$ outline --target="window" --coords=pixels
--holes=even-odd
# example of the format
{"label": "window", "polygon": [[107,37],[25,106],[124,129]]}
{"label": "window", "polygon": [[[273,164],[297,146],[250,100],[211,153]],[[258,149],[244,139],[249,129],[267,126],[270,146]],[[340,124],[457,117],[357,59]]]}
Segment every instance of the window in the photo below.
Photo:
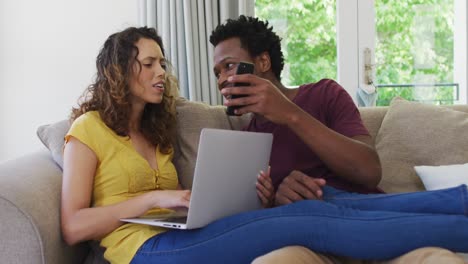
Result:
{"label": "window", "polygon": [[[412,100],[438,104],[466,103],[467,63],[467,5],[466,0],[404,0],[400,1],[386,0],[255,0],[255,13],[257,17],[268,20],[276,32],[283,38],[282,45],[286,63],[282,78],[283,83],[289,86],[293,86],[317,81],[323,78],[332,78],[338,80],[354,99],[358,88],[375,86],[378,94],[377,105],[387,105],[394,96],[400,96]],[[366,74],[366,62],[365,51],[369,51],[371,72]]]}
{"label": "window", "polygon": [[421,101],[439,104],[453,104],[458,98],[458,83],[454,83],[454,0],[415,0],[395,1],[375,0],[376,20],[376,78],[375,83],[378,89],[379,95],[378,105],[387,105],[394,96],[400,96],[410,100]]}
{"label": "window", "polygon": [[318,81],[323,78],[329,78],[336,79],[337,75],[336,63],[337,59],[335,14],[336,10],[335,0],[256,0],[255,5],[255,12],[256,16],[263,20],[268,20],[273,27],[275,32],[282,38],[283,53],[285,57],[285,68],[282,74],[282,80],[285,85],[292,86]]}

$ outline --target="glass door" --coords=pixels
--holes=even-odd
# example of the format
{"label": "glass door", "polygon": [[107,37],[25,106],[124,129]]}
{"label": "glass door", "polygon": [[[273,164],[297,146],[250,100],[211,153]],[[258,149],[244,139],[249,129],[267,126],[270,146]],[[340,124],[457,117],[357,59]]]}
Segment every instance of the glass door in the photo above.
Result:
{"label": "glass door", "polygon": [[417,101],[436,104],[448,104],[467,103],[467,0],[269,0],[255,0],[255,16],[268,20],[281,37],[285,63],[282,79],[286,85],[293,86],[317,81],[323,78],[336,79],[358,103],[357,95],[362,90],[369,94],[377,93],[377,105],[387,105],[393,97],[398,96]]}
{"label": "glass door", "polygon": [[364,55],[363,75],[372,76],[364,80],[375,85],[378,95],[377,105],[383,106],[388,105],[392,98],[397,96],[416,101],[440,105],[447,105],[466,102],[466,0],[407,0],[401,1],[375,0],[373,4],[375,11],[375,35],[371,36],[375,42],[375,58],[370,59],[371,63],[366,63],[365,47],[361,47],[361,51]]}

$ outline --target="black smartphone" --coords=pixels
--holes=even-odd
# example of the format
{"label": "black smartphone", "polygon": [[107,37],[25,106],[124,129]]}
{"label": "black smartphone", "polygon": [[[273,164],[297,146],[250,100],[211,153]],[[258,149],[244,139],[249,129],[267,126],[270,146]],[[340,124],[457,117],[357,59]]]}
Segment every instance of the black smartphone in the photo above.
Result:
{"label": "black smartphone", "polygon": [[[236,72],[237,75],[242,74],[253,73],[254,71],[254,64],[246,62],[240,62],[238,65]],[[242,106],[228,106],[226,110],[227,115],[236,115],[234,112],[234,110],[239,108]],[[234,86],[247,86],[250,84],[248,83],[234,83]],[[231,99],[233,99],[246,96],[247,95],[231,95]]]}

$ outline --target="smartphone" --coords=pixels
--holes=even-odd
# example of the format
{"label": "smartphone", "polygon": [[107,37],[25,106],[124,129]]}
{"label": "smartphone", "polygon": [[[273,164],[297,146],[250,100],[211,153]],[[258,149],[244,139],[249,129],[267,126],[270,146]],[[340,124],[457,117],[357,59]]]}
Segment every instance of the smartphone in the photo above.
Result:
{"label": "smartphone", "polygon": [[[251,75],[254,71],[254,64],[246,62],[240,62],[238,65],[236,72],[237,75],[250,73]],[[242,106],[228,106],[226,110],[227,115],[235,115],[234,110],[239,108]],[[250,84],[248,83],[234,83],[234,86],[247,86]],[[243,97],[247,95],[231,95],[231,99],[232,99]]]}

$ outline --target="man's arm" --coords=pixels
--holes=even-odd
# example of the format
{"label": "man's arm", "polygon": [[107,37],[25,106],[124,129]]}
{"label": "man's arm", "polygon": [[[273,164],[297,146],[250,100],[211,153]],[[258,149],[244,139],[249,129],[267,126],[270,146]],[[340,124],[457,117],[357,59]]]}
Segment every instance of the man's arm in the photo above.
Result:
{"label": "man's arm", "polygon": [[371,145],[372,140],[370,136],[358,136],[351,138],[347,137],[336,132],[327,127],[299,107],[291,101],[275,86],[269,81],[250,74],[238,75],[229,77],[228,82],[243,82],[250,83],[251,87],[235,87],[225,88],[221,91],[223,95],[232,94],[246,94],[249,96],[236,99],[228,100],[224,103],[227,105],[245,105],[236,112],[242,114],[252,112],[258,114],[275,123],[288,126],[293,132],[297,134],[306,145],[338,176],[348,181],[371,188],[376,187],[381,178],[381,168],[380,161],[376,152]]}
{"label": "man's arm", "polygon": [[[283,205],[302,200],[312,200],[310,199],[318,200],[322,199],[323,191],[322,193],[322,188],[327,182],[323,179],[310,177],[307,175],[299,171],[292,171],[281,183],[278,188],[275,194],[275,205]],[[365,143],[369,146],[373,145],[371,136],[357,136],[352,139]],[[377,173],[380,182],[380,161],[379,163],[379,168]],[[365,185],[370,188],[372,188],[376,186]]]}
{"label": "man's arm", "polygon": [[349,181],[371,188],[375,188],[381,180],[381,167],[379,158],[375,150],[371,146],[372,138],[369,136],[358,136],[349,138],[330,129],[298,107],[297,109],[290,111],[290,115],[285,124],[300,137],[303,142],[311,148],[311,149],[328,167],[332,171],[337,175]]}

